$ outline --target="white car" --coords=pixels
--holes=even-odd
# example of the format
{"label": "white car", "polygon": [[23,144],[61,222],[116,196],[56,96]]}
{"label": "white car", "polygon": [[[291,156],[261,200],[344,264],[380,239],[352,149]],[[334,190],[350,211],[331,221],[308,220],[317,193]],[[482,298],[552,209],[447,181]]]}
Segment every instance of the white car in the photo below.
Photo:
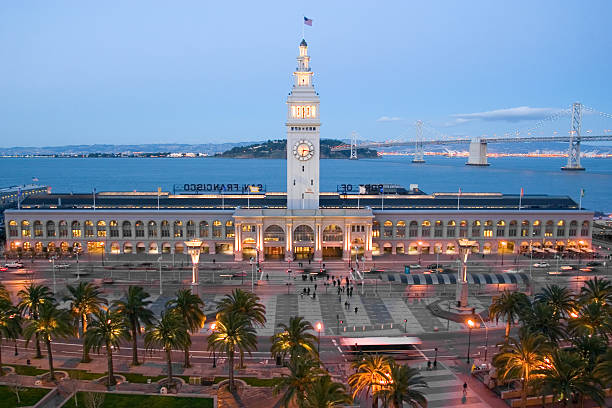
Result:
{"label": "white car", "polygon": [[71,265],[67,263],[62,263],[64,264],[59,264],[55,265],[55,268],[60,269],[65,269],[70,268]]}
{"label": "white car", "polygon": [[550,267],[550,264],[547,262],[538,262],[533,264],[533,267],[538,268],[545,268]]}
{"label": "white car", "polygon": [[19,262],[10,262],[6,264],[5,263],[5,267],[10,268],[23,268],[23,263]]}
{"label": "white car", "polygon": [[505,273],[521,273],[522,271],[523,270],[515,269],[507,269],[502,271]]}

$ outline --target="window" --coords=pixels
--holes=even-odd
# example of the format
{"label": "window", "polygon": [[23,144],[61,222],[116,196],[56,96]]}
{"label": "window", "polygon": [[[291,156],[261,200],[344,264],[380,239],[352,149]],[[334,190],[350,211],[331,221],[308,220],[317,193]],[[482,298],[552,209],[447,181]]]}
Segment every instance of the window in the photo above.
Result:
{"label": "window", "polygon": [[102,220],[101,220],[97,222],[97,236],[100,237],[105,237],[107,236],[106,227],[106,222]]}
{"label": "window", "polygon": [[434,233],[434,237],[442,237],[443,235],[443,223],[441,220],[437,220],[436,222],[435,220]]}
{"label": "window", "polygon": [[256,225],[250,224],[242,224],[241,228],[242,232],[256,232]]}
{"label": "window", "polygon": [[129,221],[124,221],[122,225],[122,235],[124,238],[127,237],[132,237],[131,224]]}
{"label": "window", "polygon": [[577,221],[574,220],[570,222],[569,227],[569,236],[572,237],[576,236],[577,235],[577,231],[578,225]]}
{"label": "window", "polygon": [[59,237],[68,237],[68,230],[67,223],[65,220],[61,220],[60,222],[59,220]]}
{"label": "window", "polygon": [[193,220],[189,220],[186,225],[186,234],[187,238],[193,238],[197,235],[195,235],[196,231],[195,228],[195,224]]}
{"label": "window", "polygon": [[418,223],[415,221],[411,221],[409,225],[409,237],[417,237],[418,235]]}
{"label": "window", "polygon": [[92,237],[94,236],[94,232],[93,223],[91,220],[86,220],[84,224],[85,230],[85,237]]}
{"label": "window", "polygon": [[[522,221],[521,230],[521,236],[524,237],[528,237],[529,235],[529,229],[530,225],[529,221],[525,220]],[[535,222],[534,225],[535,227]],[[535,236],[535,233],[534,234]]]}
{"label": "window", "polygon": [[430,232],[431,226],[431,222],[427,220],[426,220],[422,222],[422,231],[421,236],[425,237],[429,237],[431,233]]}
{"label": "window", "polygon": [[492,237],[493,235],[493,222],[490,220],[486,220],[484,226],[484,237]]}
{"label": "window", "polygon": [[323,241],[326,242],[342,242],[343,240],[343,234],[342,230],[339,226],[335,225],[328,225],[323,231]]}
{"label": "window", "polygon": [[158,234],[157,229],[157,225],[155,221],[149,221],[148,224],[148,237],[151,238],[156,238]]}
{"label": "window", "polygon": [[175,238],[182,238],[184,235],[183,229],[183,225],[182,221],[177,220],[174,222],[173,229],[173,234]]}
{"label": "window", "polygon": [[584,221],[582,224],[581,232],[581,236],[589,236],[590,226],[590,225],[589,221]]}
{"label": "window", "polygon": [[396,236],[399,238],[404,238],[406,235],[406,222],[402,220],[401,220],[397,222],[396,227]]}
{"label": "window", "polygon": [[384,223],[383,236],[388,238],[393,236],[393,224],[391,221],[387,220]]}
{"label": "window", "polygon": [[564,220],[559,220],[557,224],[557,236],[565,236],[565,224]]}
{"label": "window", "polygon": [[379,237],[380,237],[380,224],[377,220],[373,221],[372,230],[372,237],[376,238]]}
{"label": "window", "polygon": [[447,224],[447,237],[455,237],[456,233],[456,223],[454,220],[450,220]]}
{"label": "window", "polygon": [[227,222],[226,220],[225,231],[225,238],[227,239],[234,238],[235,234],[235,230],[233,221],[232,220],[228,220]]}
{"label": "window", "polygon": [[109,223],[109,227],[110,237],[119,237],[119,235],[118,222],[115,220],[111,220]]}
{"label": "window", "polygon": [[539,220],[535,220],[532,225],[532,235],[535,236],[541,236],[541,221]]}
{"label": "window", "polygon": [[160,227],[161,237],[170,237],[170,232],[169,223],[167,220],[163,220]]}
{"label": "window", "polygon": [[142,221],[138,220],[135,224],[135,237],[144,237],[145,235],[144,224]]}
{"label": "window", "polygon": [[497,237],[504,237],[505,235],[505,221],[501,220],[500,219],[497,223],[497,227],[496,234]]}
{"label": "window", "polygon": [[481,223],[479,220],[475,220],[472,224],[472,237],[480,237],[481,233]]}
{"label": "window", "polygon": [[221,238],[222,234],[222,225],[220,221],[219,220],[215,220],[213,223],[212,234],[213,238]]}
{"label": "window", "polygon": [[314,233],[313,229],[309,226],[305,225],[299,225],[294,231],[294,241],[299,242],[314,242]]}
{"label": "window", "polygon": [[204,237],[208,237],[209,231],[208,233],[209,225],[207,221],[201,221],[199,224],[199,235],[201,238]]}
{"label": "window", "polygon": [[43,235],[43,230],[42,223],[38,220],[34,222],[34,233],[35,237],[42,237]]}
{"label": "window", "polygon": [[264,232],[264,241],[267,242],[284,242],[285,238],[285,234],[283,229],[280,226],[276,225],[272,225],[268,227],[267,227]]}
{"label": "window", "polygon": [[545,237],[550,237],[553,235],[553,231],[554,225],[553,221],[550,220],[546,222],[545,229]]}
{"label": "window", "polygon": [[46,226],[46,233],[47,237],[54,237],[56,236],[55,223],[52,221],[47,221]]}
{"label": "window", "polygon": [[72,237],[76,238],[80,238],[82,235],[80,222],[78,221],[73,221],[71,225]]}
{"label": "window", "polygon": [[16,221],[12,220],[10,221],[9,222],[9,236],[12,237],[18,237],[19,233],[18,229],[18,225]]}
{"label": "window", "polygon": [[511,237],[516,237],[517,235],[517,226],[518,224],[516,220],[512,220],[509,224],[508,236]]}
{"label": "window", "polygon": [[468,236],[468,222],[465,220],[460,221],[459,237],[467,238]]}

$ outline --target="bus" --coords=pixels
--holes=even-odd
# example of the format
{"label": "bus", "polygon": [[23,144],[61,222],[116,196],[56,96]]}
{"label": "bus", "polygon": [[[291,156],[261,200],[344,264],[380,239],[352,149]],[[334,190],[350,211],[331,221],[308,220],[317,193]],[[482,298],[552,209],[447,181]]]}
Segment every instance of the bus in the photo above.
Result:
{"label": "bus", "polygon": [[344,352],[348,355],[356,356],[367,353],[374,353],[390,355],[397,359],[412,359],[421,358],[422,354],[415,346],[422,343],[418,337],[399,336],[401,337],[344,337],[340,338],[340,344]]}

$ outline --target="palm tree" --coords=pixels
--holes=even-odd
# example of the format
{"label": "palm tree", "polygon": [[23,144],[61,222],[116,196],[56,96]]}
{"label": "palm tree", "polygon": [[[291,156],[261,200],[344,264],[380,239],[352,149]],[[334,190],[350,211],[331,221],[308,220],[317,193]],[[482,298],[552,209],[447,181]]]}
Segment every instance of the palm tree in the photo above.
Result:
{"label": "palm tree", "polygon": [[280,322],[277,327],[281,328],[282,332],[275,334],[272,338],[273,343],[271,347],[271,353],[273,357],[279,356],[284,359],[287,354],[292,358],[309,354],[314,357],[317,357],[317,350],[315,345],[318,341],[316,336],[311,333],[314,329],[310,322],[299,316],[290,317],[289,325]]}
{"label": "palm tree", "polygon": [[[39,315],[39,309],[41,305],[52,301],[53,297],[51,290],[47,287],[42,285],[36,285],[32,283],[27,287],[21,290],[17,294],[20,300],[18,306],[19,310],[22,315],[27,313],[29,315],[30,319],[37,320]],[[37,333],[35,338],[36,350],[36,354],[35,358],[42,358],[40,346],[40,341]]]}
{"label": "palm tree", "polygon": [[535,301],[539,303],[544,303],[550,307],[557,318],[567,318],[571,312],[575,310],[576,304],[572,293],[570,289],[565,287],[561,287],[557,285],[548,285],[535,295]]}
{"label": "palm tree", "polygon": [[378,393],[387,381],[392,361],[389,357],[377,355],[372,355],[368,354],[361,360],[352,361],[351,367],[355,370],[355,373],[351,374],[348,379],[349,384],[353,390],[353,399],[362,394],[366,396],[372,395],[373,399],[372,404],[374,408],[378,407]]}
{"label": "palm tree", "polygon": [[[91,283],[81,282],[76,286],[66,285],[70,295],[64,297],[63,301],[70,301],[70,310],[82,327],[82,334],[84,335],[87,329],[87,320],[89,315],[97,311],[102,304],[107,304],[106,299],[102,298],[102,290]],[[89,349],[83,345],[83,353],[81,362],[90,362]]]}
{"label": "palm tree", "polygon": [[161,319],[155,323],[146,328],[144,340],[146,348],[150,349],[155,348],[163,348],[166,354],[168,370],[168,386],[172,386],[173,382],[172,373],[172,366],[171,353],[173,348],[180,349],[184,349],[190,347],[191,341],[184,320],[178,313],[174,313],[170,311],[166,311],[161,313]]}
{"label": "palm tree", "polygon": [[530,331],[534,333],[539,333],[546,337],[551,343],[556,344],[561,339],[565,337],[565,332],[563,326],[550,305],[540,302],[536,302],[533,304],[523,308],[520,314],[525,327]]}
{"label": "palm tree", "polygon": [[571,340],[576,352],[583,360],[587,366],[588,372],[592,372],[596,364],[599,357],[606,353],[607,343],[599,336],[585,336],[576,337]]}
{"label": "palm tree", "polygon": [[380,389],[377,393],[384,401],[390,402],[394,408],[402,408],[404,402],[414,408],[427,406],[427,402],[426,397],[420,389],[427,388],[427,384],[424,378],[419,375],[419,371],[406,365],[401,365],[394,362],[390,365],[390,370],[387,376],[387,383],[385,387]]}
{"label": "palm tree", "polygon": [[132,365],[139,365],[137,350],[137,336],[141,329],[141,325],[149,325],[153,322],[154,316],[152,311],[147,308],[152,301],[146,300],[150,296],[141,286],[130,286],[127,292],[125,301],[121,300],[113,303],[117,311],[128,321],[132,340]]}
{"label": "palm tree", "polygon": [[[167,302],[166,307],[179,315],[187,328],[192,333],[197,333],[204,325],[206,317],[203,311],[204,303],[200,297],[196,294],[193,294],[190,289],[178,290],[175,298]],[[189,354],[189,348],[188,344],[185,348],[184,367],[190,367]]]}
{"label": "palm tree", "polygon": [[598,335],[607,340],[607,336],[612,334],[612,320],[610,316],[611,311],[609,307],[599,302],[593,302],[584,305],[578,310],[577,317],[571,319],[568,324],[569,330],[575,335]]}
{"label": "palm tree", "polygon": [[586,281],[584,286],[581,289],[579,297],[581,302],[585,304],[590,303],[599,303],[605,305],[610,305],[612,302],[612,283],[608,280],[596,277],[593,278],[593,279]]}
{"label": "palm tree", "polygon": [[306,395],[303,401],[303,408],[333,408],[343,406],[352,402],[352,398],[348,395],[344,385],[333,381],[329,375],[323,375],[321,376],[316,376],[314,381],[312,381],[306,391]]}
{"label": "palm tree", "polygon": [[605,397],[604,393],[597,385],[591,374],[587,370],[587,366],[580,356],[572,352],[566,351],[560,351],[556,349],[549,358],[550,362],[534,372],[540,377],[534,382],[538,387],[543,398],[547,395],[552,395],[554,400],[562,402],[564,406],[567,405],[568,400],[582,400],[586,395],[599,404],[603,406]]}
{"label": "palm tree", "polygon": [[[0,292],[0,345],[3,339],[16,339],[21,331],[21,317],[17,308],[5,297]],[[0,349],[0,376],[4,375],[4,371],[2,369],[2,357],[1,346]]]}
{"label": "palm tree", "polygon": [[255,334],[255,330],[246,317],[240,314],[234,313],[224,314],[218,316],[216,327],[214,331],[208,338],[208,348],[212,350],[225,352],[228,356],[229,362],[229,391],[234,392],[234,354],[236,350],[242,353],[246,350],[249,354],[256,349],[257,339]]}
{"label": "palm tree", "polygon": [[127,326],[127,322],[123,315],[116,310],[112,309],[98,309],[93,312],[93,318],[87,330],[84,335],[84,345],[87,349],[92,348],[99,353],[100,348],[104,346],[106,350],[108,367],[107,370],[107,385],[110,387],[116,384],[113,366],[113,349],[119,350],[121,339],[129,339],[130,333]]}
{"label": "palm tree", "polygon": [[598,361],[593,373],[595,377],[599,380],[604,388],[609,388],[612,384],[612,348],[609,348],[605,354],[599,357]]}
{"label": "palm tree", "polygon": [[521,330],[519,339],[510,338],[508,343],[502,347],[502,351],[493,358],[493,365],[498,369],[498,378],[503,381],[510,380],[520,380],[522,384],[521,397],[521,403],[523,408],[525,408],[526,404],[528,389],[534,377],[534,372],[542,367],[545,362],[545,354],[548,350],[548,345],[545,337],[540,334],[534,334],[524,330]]}
{"label": "palm tree", "polygon": [[303,408],[306,396],[311,386],[317,377],[325,373],[320,367],[320,362],[308,356],[303,358],[297,357],[291,359],[288,365],[289,371],[289,375],[284,375],[275,386],[273,391],[274,395],[282,394],[279,404],[286,408],[292,405],[296,405],[301,408]]}
{"label": "palm tree", "polygon": [[38,318],[35,320],[30,320],[26,325],[24,332],[24,336],[28,343],[33,335],[37,335],[37,339],[41,336],[47,347],[50,375],[50,380],[55,381],[51,344],[53,339],[68,337],[74,333],[73,327],[70,323],[70,317],[67,311],[59,309],[52,301],[46,301],[38,306]]}
{"label": "palm tree", "polygon": [[498,298],[493,301],[489,308],[489,318],[498,320],[504,317],[507,321],[505,336],[507,342],[509,338],[511,326],[516,318],[519,316],[522,309],[530,303],[526,295],[520,292],[510,292],[506,289]]}
{"label": "palm tree", "polygon": [[0,301],[3,300],[5,300],[9,302],[10,303],[11,301],[10,294],[6,288],[1,282],[0,284]]}

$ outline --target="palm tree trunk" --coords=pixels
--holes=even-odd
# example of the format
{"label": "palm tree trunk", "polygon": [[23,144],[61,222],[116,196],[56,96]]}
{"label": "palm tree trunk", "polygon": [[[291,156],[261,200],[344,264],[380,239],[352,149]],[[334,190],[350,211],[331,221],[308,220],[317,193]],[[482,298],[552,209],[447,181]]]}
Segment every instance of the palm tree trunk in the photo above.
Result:
{"label": "palm tree trunk", "polygon": [[40,345],[39,337],[38,333],[35,333],[35,337],[36,353],[35,358],[40,359],[38,358],[42,358],[42,355]]}
{"label": "palm tree trunk", "polygon": [[372,408],[378,408],[378,397],[377,397],[373,395],[372,398]]}
{"label": "palm tree trunk", "polygon": [[526,381],[523,380],[522,382],[521,399],[521,406],[522,408],[526,408],[527,404],[527,386]]}
{"label": "palm tree trunk", "polygon": [[229,391],[232,392],[234,391],[234,350],[232,349],[229,354]]}
{"label": "palm tree trunk", "polygon": [[172,368],[171,353],[171,349],[167,347],[166,351],[168,370],[168,386],[171,387],[173,382],[172,381]]}
{"label": "palm tree trunk", "polygon": [[132,328],[132,339],[133,343],[132,348],[132,365],[139,365],[137,351],[137,332],[136,323],[137,322],[133,321],[131,322]]}
{"label": "palm tree trunk", "polygon": [[114,376],[113,362],[112,355],[112,349],[111,345],[107,341],[106,345],[108,365],[107,372],[108,370],[107,377],[107,383],[108,387],[114,386],[116,384],[116,380]]}
{"label": "palm tree trunk", "polygon": [[240,367],[241,369],[245,368],[244,363],[244,351],[242,350],[240,350]]}
{"label": "palm tree trunk", "polygon": [[506,342],[508,341],[510,333],[511,328],[512,320],[509,316],[508,318],[505,333]]}
{"label": "palm tree trunk", "polygon": [[84,336],[86,329],[86,320],[84,315],[82,315],[81,318],[82,331],[83,343],[83,353],[81,362],[86,363],[90,362],[91,360],[90,356],[89,355],[89,351],[88,347],[85,346]]}
{"label": "palm tree trunk", "polygon": [[49,367],[50,373],[50,379],[51,381],[55,381],[52,352],[51,347],[51,342],[48,338],[44,341],[46,341],[48,356]]}
{"label": "palm tree trunk", "polygon": [[2,376],[4,375],[4,371],[2,369],[2,350],[1,352],[2,346],[2,338],[0,338],[0,376]]}

